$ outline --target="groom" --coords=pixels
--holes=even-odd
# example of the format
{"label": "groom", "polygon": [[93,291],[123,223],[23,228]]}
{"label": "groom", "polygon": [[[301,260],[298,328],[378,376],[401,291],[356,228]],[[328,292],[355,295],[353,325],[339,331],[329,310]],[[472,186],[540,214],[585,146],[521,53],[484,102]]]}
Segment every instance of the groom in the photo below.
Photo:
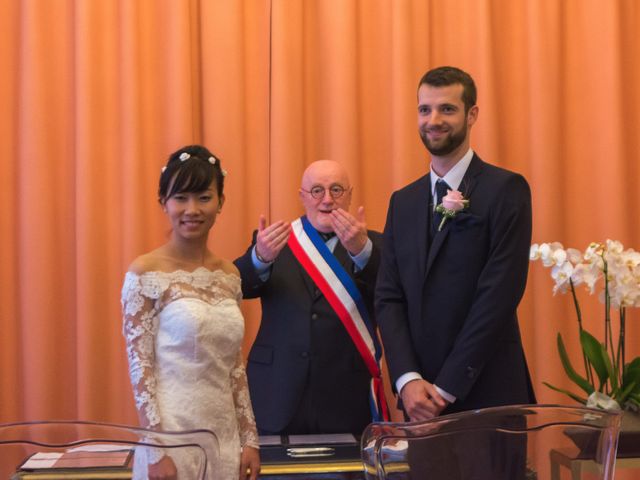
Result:
{"label": "groom", "polygon": [[470,132],[478,117],[475,82],[465,71],[451,67],[440,67],[427,72],[420,81],[418,91],[418,127],[420,136],[431,157],[430,173],[391,195],[384,235],[384,247],[376,291],[376,312],[391,376],[406,416],[412,420],[425,420],[441,414],[500,405],[534,403],[535,399],[522,346],[516,311],[525,288],[531,232],[531,202],[529,186],[523,176],[486,163],[470,148]]}
{"label": "groom", "polygon": [[[384,235],[384,247],[376,290],[376,312],[390,373],[406,417],[411,420],[425,420],[443,414],[500,405],[534,403],[535,399],[523,351],[516,313],[526,283],[531,232],[531,203],[529,186],[521,175],[484,163],[470,147],[469,134],[478,117],[475,83],[467,73],[452,67],[440,67],[425,73],[418,87],[418,125],[421,138],[431,155],[430,173],[391,195]],[[507,454],[497,457],[493,448],[506,443],[502,434],[478,431],[462,436],[445,436],[437,443],[419,442],[410,444],[408,455],[411,479],[455,480],[460,478],[484,480],[521,479],[525,476],[527,446],[524,440],[507,440]]]}

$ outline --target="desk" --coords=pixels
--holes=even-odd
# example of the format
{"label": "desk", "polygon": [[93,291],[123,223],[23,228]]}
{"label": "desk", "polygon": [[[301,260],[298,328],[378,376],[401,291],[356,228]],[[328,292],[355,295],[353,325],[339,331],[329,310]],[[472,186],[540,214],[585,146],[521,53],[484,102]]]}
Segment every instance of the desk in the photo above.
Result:
{"label": "desk", "polygon": [[130,480],[132,477],[130,469],[116,469],[112,470],[105,470],[98,472],[81,472],[70,470],[52,473],[26,472],[16,472],[12,477],[11,475],[10,480],[58,480],[66,478],[72,480],[87,480],[91,479],[110,480]]}
{"label": "desk", "polygon": [[260,478],[267,480],[287,479],[286,480],[317,478],[341,480],[359,480],[364,479],[363,466],[360,456],[360,448],[358,443],[350,444],[326,445],[335,451],[332,455],[324,457],[293,458],[287,455],[286,445],[272,446],[261,446],[260,452],[261,460],[261,471]]}
{"label": "desk", "polygon": [[[552,449],[550,452],[551,474],[551,480],[560,480],[560,466],[563,466],[571,470],[571,480],[581,480],[583,472],[598,473],[601,467],[593,460],[586,458],[580,458],[575,455],[575,450],[567,449]],[[625,458],[616,458],[616,469],[629,468],[640,468],[640,457],[629,457]]]}
{"label": "desk", "polygon": [[364,475],[362,462],[328,462],[322,463],[286,464],[272,464],[262,465],[261,469],[260,478],[266,480],[280,480],[311,479],[316,478],[324,480],[359,480],[364,479]]}
{"label": "desk", "polygon": [[[262,446],[260,451],[261,463],[261,471],[260,478],[267,480],[297,480],[308,479],[337,480],[364,480],[363,464],[360,458],[360,448],[358,443],[347,444],[327,445],[335,451],[331,456],[321,457],[291,458],[286,451],[287,445],[269,446]],[[111,469],[103,469],[98,472],[94,471],[67,470],[56,472],[17,472],[10,480],[57,480],[63,478],[67,478],[75,480],[84,479],[99,479],[104,480],[131,479],[131,470],[127,468],[115,468]]]}

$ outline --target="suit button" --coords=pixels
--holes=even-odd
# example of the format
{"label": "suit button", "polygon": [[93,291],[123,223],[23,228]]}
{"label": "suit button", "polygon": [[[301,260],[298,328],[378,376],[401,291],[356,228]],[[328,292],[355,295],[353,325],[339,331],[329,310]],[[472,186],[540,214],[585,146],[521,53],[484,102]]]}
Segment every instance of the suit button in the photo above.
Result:
{"label": "suit button", "polygon": [[314,313],[311,315],[311,319],[313,320],[317,320],[318,318],[318,314]]}
{"label": "suit button", "polygon": [[470,367],[467,367],[467,378],[471,379],[475,378],[476,374],[476,369],[472,367],[468,366]]}
{"label": "suit button", "polygon": [[303,358],[308,358],[309,355],[308,352],[304,351],[305,352],[301,352],[300,356]]}

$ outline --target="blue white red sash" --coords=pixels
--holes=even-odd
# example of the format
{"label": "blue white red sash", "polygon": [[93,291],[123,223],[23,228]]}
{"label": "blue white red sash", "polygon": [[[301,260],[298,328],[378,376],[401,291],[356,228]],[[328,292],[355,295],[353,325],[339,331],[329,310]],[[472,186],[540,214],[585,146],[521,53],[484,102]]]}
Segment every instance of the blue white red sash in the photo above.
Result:
{"label": "blue white red sash", "polygon": [[355,283],[325,244],[323,240],[304,215],[292,222],[292,232],[287,243],[296,258],[323,294],[342,322],[363,359],[371,375],[370,402],[372,417],[374,421],[388,420],[388,408],[385,399],[380,366],[381,348],[361,295]]}

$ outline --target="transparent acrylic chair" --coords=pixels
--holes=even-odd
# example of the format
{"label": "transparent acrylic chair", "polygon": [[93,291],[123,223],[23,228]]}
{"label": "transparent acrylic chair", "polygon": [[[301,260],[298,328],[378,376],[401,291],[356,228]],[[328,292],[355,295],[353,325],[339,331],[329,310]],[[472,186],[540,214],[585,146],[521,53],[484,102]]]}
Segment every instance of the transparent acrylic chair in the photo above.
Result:
{"label": "transparent acrylic chair", "polygon": [[[180,474],[180,459],[188,463],[189,474],[185,478],[200,480],[212,478],[219,454],[218,440],[214,433],[208,430],[199,430],[176,432],[158,432],[135,427],[83,421],[44,421],[6,424],[0,424],[0,479],[45,479],[71,478],[75,479],[88,478],[112,479],[119,478],[131,478],[133,464],[136,450],[141,455],[141,449],[146,449],[144,453],[163,454],[168,455],[175,459]],[[88,462],[87,457],[99,458],[98,463],[104,463],[104,453],[89,453],[96,450],[131,450],[131,458],[126,467],[116,467],[96,466],[79,468],[78,458],[83,457],[81,461]],[[45,457],[35,469],[21,469],[22,462],[38,453],[37,459]],[[70,467],[58,468],[49,464],[66,451],[65,461],[73,463]],[[73,451],[71,458],[68,451]]]}
{"label": "transparent acrylic chair", "polygon": [[364,431],[361,442],[361,452],[366,479],[485,480],[536,480],[569,478],[552,459],[554,452],[563,451],[592,462],[591,474],[582,478],[608,480],[614,479],[614,467],[621,414],[588,408],[551,405],[521,405],[488,408],[442,416],[427,421],[404,423],[379,422],[370,424]]}

